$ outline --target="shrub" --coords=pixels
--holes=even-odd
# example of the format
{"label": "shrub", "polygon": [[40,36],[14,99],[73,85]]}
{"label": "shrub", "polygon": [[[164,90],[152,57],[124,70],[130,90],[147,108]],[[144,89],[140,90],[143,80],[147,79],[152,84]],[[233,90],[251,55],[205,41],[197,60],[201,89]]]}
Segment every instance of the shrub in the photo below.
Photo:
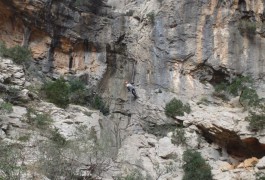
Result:
{"label": "shrub", "polygon": [[263,172],[259,172],[255,174],[256,178],[256,180],[265,180],[265,174]]}
{"label": "shrub", "polygon": [[[20,148],[15,146],[16,145],[9,145],[2,142],[1,141],[0,152],[0,168],[1,172],[0,177],[1,180],[12,180],[19,179],[23,178],[21,176],[22,171],[24,171],[23,166],[18,164],[20,163],[18,162],[23,162],[23,158],[22,156],[21,149]],[[24,164],[22,163],[21,163],[19,164]]]}
{"label": "shrub", "polygon": [[249,128],[252,130],[257,131],[262,130],[265,126],[265,114],[263,113],[258,114],[254,112],[250,111],[248,116],[244,119],[247,120],[249,123]]}
{"label": "shrub", "polygon": [[238,28],[241,33],[246,33],[248,35],[254,35],[256,34],[257,24],[256,22],[253,22],[249,20],[243,19],[239,21]]}
{"label": "shrub", "polygon": [[13,112],[13,105],[11,103],[7,102],[3,102],[2,104],[1,102],[0,108],[3,113],[9,113]]}
{"label": "shrub", "polygon": [[0,55],[4,57],[11,58],[14,62],[18,64],[22,64],[30,60],[31,58],[31,51],[28,49],[27,48],[16,45],[16,46],[9,48],[6,47],[5,43],[1,42],[0,43]]}
{"label": "shrub", "polygon": [[173,144],[178,145],[187,145],[187,138],[185,136],[185,130],[182,128],[177,128],[173,133],[173,135],[171,141]]}
{"label": "shrub", "polygon": [[96,109],[99,109],[104,115],[108,115],[109,113],[109,109],[108,107],[104,102],[102,98],[103,97],[98,96],[100,95],[95,95],[92,100],[91,102],[91,106]]}
{"label": "shrub", "polygon": [[49,114],[45,113],[37,113],[34,109],[30,108],[27,109],[27,114],[26,114],[28,121],[31,125],[36,126],[38,128],[43,129],[50,125],[53,120],[52,119]]}
{"label": "shrub", "polygon": [[258,105],[259,101],[258,94],[257,96],[256,90],[255,90],[252,88],[253,84],[253,80],[248,76],[245,77],[243,76],[239,77],[237,77],[233,79],[231,83],[227,82],[223,82],[218,85],[215,86],[215,92],[212,94],[223,99],[224,100],[229,100],[229,96],[236,96],[240,95],[240,100],[241,104],[245,106],[247,105],[251,106],[255,106]]}
{"label": "shrub", "polygon": [[239,101],[240,101],[242,105],[247,106],[247,105],[250,106],[258,106],[259,104],[259,98],[257,93],[256,90],[253,89],[248,87],[244,87],[246,88],[243,88],[242,93],[241,93]]}
{"label": "shrub", "polygon": [[155,22],[155,13],[153,12],[148,12],[150,13],[146,14],[146,16],[149,22],[153,25]]}
{"label": "shrub", "polygon": [[66,81],[62,78],[60,78],[53,82],[46,82],[43,87],[43,89],[48,100],[53,103],[59,106],[60,107],[65,108],[69,104],[70,88]]}
{"label": "shrub", "polygon": [[144,177],[138,169],[133,169],[132,172],[131,172],[127,175],[123,177],[118,177],[114,179],[118,180],[143,180],[147,179],[145,178]]}
{"label": "shrub", "polygon": [[187,113],[188,113],[192,112],[191,111],[189,104],[184,105],[181,101],[176,99],[177,98],[173,98],[170,102],[166,104],[165,110],[165,114],[169,117],[173,117],[174,118],[176,116],[183,116],[185,111]]}
{"label": "shrub", "polygon": [[196,177],[197,180],[212,180],[211,168],[210,167],[202,157],[200,153],[189,149],[190,150],[186,150],[183,154],[183,162],[184,160],[183,169],[185,174],[184,175],[183,180],[188,180],[193,179]]}
{"label": "shrub", "polygon": [[201,100],[196,103],[197,105],[204,104],[202,105],[207,105],[211,102],[205,97],[203,97],[200,99]]}
{"label": "shrub", "polygon": [[30,137],[30,134],[26,134],[26,135],[21,136],[17,139],[22,142],[26,142],[29,141]]}
{"label": "shrub", "polygon": [[36,117],[33,118],[33,122],[36,126],[37,127],[41,129],[43,129],[43,128],[48,126],[52,121],[52,120],[49,114],[44,113],[42,114],[37,114]]}
{"label": "shrub", "polygon": [[65,146],[67,144],[67,140],[60,134],[58,129],[56,128],[52,130],[51,133],[51,138],[50,138],[53,142],[54,143],[57,145],[61,146]]}
{"label": "shrub", "polygon": [[7,52],[7,48],[4,42],[0,41],[0,56],[4,57],[5,56]]}
{"label": "shrub", "polygon": [[[85,126],[81,126],[73,135],[72,140],[67,141],[59,134],[58,129],[52,131],[50,139],[41,143],[38,147],[40,152],[39,159],[39,170],[46,176],[50,179],[99,179],[101,173],[106,172],[111,166],[109,155],[110,148],[102,147],[100,142],[94,143],[94,130],[90,131]],[[87,167],[85,168],[79,168],[81,167]]]}
{"label": "shrub", "polygon": [[176,129],[176,125],[174,124],[160,124],[162,125],[154,124],[149,124],[145,126],[144,125],[144,130],[148,132],[150,134],[152,134],[158,137],[163,137],[165,136],[170,132],[174,131]]}

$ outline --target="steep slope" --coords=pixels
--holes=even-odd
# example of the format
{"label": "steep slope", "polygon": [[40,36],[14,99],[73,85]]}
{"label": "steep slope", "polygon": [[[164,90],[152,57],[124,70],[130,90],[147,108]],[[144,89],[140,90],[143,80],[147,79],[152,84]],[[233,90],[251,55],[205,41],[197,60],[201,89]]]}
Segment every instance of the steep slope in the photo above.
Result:
{"label": "steep slope", "polygon": [[[221,167],[226,163],[237,164],[237,160],[226,154],[227,147],[219,143],[221,137],[210,137],[211,141],[220,145],[223,150],[205,141],[200,134],[206,134],[216,125],[229,131],[238,138],[258,138],[260,143],[264,143],[263,132],[253,132],[248,129],[249,124],[245,119],[249,114],[239,102],[238,97],[228,101],[212,96],[215,86],[224,82],[231,82],[236,76],[250,76],[254,81],[253,85],[262,99],[264,95],[264,38],[264,2],[260,0],[208,0],[204,1],[180,0],[134,0],[130,1],[110,0],[90,0],[86,1],[76,0],[38,0],[34,1],[0,0],[0,40],[4,41],[9,48],[15,45],[22,45],[31,49],[33,56],[32,66],[36,68],[39,77],[50,77],[56,79],[61,75],[68,76],[76,76],[85,81],[86,85],[102,96],[110,108],[110,114],[106,117],[102,115],[94,119],[102,119],[97,130],[103,139],[107,138],[112,153],[116,155],[121,173],[125,175],[134,168],[139,169],[147,177],[154,179],[181,179],[183,174],[181,155],[188,147],[199,150],[210,164],[215,179],[233,179],[238,178],[253,179],[255,173],[254,169],[248,172],[240,169],[235,172],[228,169],[224,173]],[[165,112],[165,105],[174,97],[191,105],[191,113],[180,117],[166,117]],[[179,123],[183,124],[189,146],[173,144],[174,132]],[[134,81],[139,98],[135,100],[124,86],[124,81]],[[206,97],[209,102],[207,105],[199,102]],[[169,163],[174,170],[169,173],[167,170]],[[68,130],[57,124],[63,132]],[[261,158],[264,153],[262,148],[262,153],[256,158]],[[203,127],[203,133],[196,127]],[[236,155],[238,151],[233,151],[232,155]],[[9,67],[3,66],[3,71]],[[253,154],[243,157],[249,158]],[[20,86],[27,84],[23,82]],[[196,140],[202,138],[201,142]]]}

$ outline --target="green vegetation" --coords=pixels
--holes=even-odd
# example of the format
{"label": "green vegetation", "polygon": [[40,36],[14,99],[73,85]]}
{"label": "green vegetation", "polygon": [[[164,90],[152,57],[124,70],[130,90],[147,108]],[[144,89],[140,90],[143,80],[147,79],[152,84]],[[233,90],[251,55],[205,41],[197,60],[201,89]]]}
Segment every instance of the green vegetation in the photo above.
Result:
{"label": "green vegetation", "polygon": [[241,33],[246,33],[248,35],[254,35],[256,34],[257,24],[256,22],[253,22],[249,20],[245,19],[242,19],[239,21],[238,28],[239,29]]}
{"label": "green vegetation", "polygon": [[4,102],[0,104],[0,109],[2,113],[9,113],[13,112],[13,105],[11,103],[7,102]]}
{"label": "green vegetation", "polygon": [[208,97],[203,97],[200,99],[201,100],[196,103],[197,105],[204,104],[202,105],[207,105],[211,102],[206,98]]}
{"label": "green vegetation", "polygon": [[248,116],[244,119],[247,120],[249,123],[249,128],[254,131],[258,131],[264,129],[265,125],[265,115],[262,111],[262,113],[258,113],[250,111]]}
{"label": "green vegetation", "polygon": [[215,92],[219,93],[224,92],[225,92],[231,95],[236,96],[240,95],[241,91],[245,88],[253,83],[252,79],[248,76],[245,77],[243,76],[239,77],[237,77],[233,79],[231,83],[227,82],[223,82],[215,86]]}
{"label": "green vegetation", "polygon": [[89,1],[87,0],[76,0],[74,4],[76,6],[80,6],[89,4]]}
{"label": "green vegetation", "polygon": [[48,127],[51,123],[53,121],[49,114],[47,113],[37,113],[34,109],[30,108],[27,109],[27,114],[26,114],[29,125],[30,124],[40,129],[44,129]]}
{"label": "green vegetation", "polygon": [[51,138],[49,138],[53,141],[52,142],[60,146],[65,146],[67,144],[67,140],[59,133],[59,129],[55,128],[56,129],[51,130]]}
{"label": "green vegetation", "polygon": [[0,151],[1,156],[0,157],[0,168],[1,172],[0,176],[0,180],[11,180],[22,179],[21,174],[24,170],[21,164],[20,166],[18,163],[18,162],[22,162],[23,165],[23,161],[21,150],[19,146],[13,145],[9,145],[3,142],[1,142]]}
{"label": "green vegetation", "polygon": [[120,177],[114,178],[117,180],[143,180],[147,179],[145,178],[144,177],[140,172],[138,169],[133,169],[132,172],[129,173],[129,174],[124,177]]}
{"label": "green vegetation", "polygon": [[19,104],[24,104],[24,102],[25,100],[21,98],[19,94],[20,92],[20,90],[16,88],[10,88],[7,93],[4,94],[4,98],[7,102],[18,105]]}
{"label": "green vegetation", "polygon": [[241,93],[239,101],[240,101],[242,105],[247,106],[258,106],[259,104],[259,98],[257,93],[256,90],[255,90],[250,87],[245,87],[244,89],[243,87],[242,93]]}
{"label": "green vegetation", "polygon": [[231,83],[227,82],[223,82],[218,85],[215,86],[215,91],[213,95],[214,95],[221,98],[225,100],[229,100],[229,97],[232,96],[240,96],[240,99],[239,99],[242,105],[246,107],[249,106],[257,106],[259,103],[259,98],[257,94],[256,90],[253,89],[253,80],[248,76],[245,77],[243,76],[239,77],[237,77],[232,80]]}
{"label": "green vegetation", "polygon": [[44,84],[43,89],[45,93],[48,100],[53,103],[59,106],[59,107],[66,108],[69,103],[70,88],[69,86],[63,78],[60,78],[55,81],[47,82]]}
{"label": "green vegetation", "polygon": [[167,136],[167,133],[174,131],[176,129],[176,125],[174,124],[164,124],[160,125],[154,124],[150,124],[145,126],[144,125],[144,130],[148,132],[150,134],[152,134],[158,137],[162,137]]}
{"label": "green vegetation", "polygon": [[51,81],[47,82],[43,85],[42,91],[44,92],[46,98],[51,102],[62,108],[66,108],[70,103],[94,107],[92,108],[98,109],[105,115],[109,114],[109,109],[108,107],[100,96],[87,89],[86,90],[85,84],[81,81],[77,79],[72,79],[68,81],[67,81],[62,78],[60,78],[55,81]]}
{"label": "green vegetation", "polygon": [[109,111],[108,105],[107,107],[103,100],[99,95],[95,95],[92,99],[91,101],[90,99],[90,104],[93,108],[98,109],[105,115],[106,115],[110,112]]}
{"label": "green vegetation", "polygon": [[11,58],[14,62],[18,64],[22,64],[30,60],[31,58],[31,51],[28,49],[24,47],[18,46],[19,45],[9,48],[6,47],[5,43],[1,42],[0,43],[0,56],[8,58]]}
{"label": "green vegetation", "polygon": [[260,173],[256,173],[256,180],[265,180],[265,174],[262,172],[258,172]]}
{"label": "green vegetation", "polygon": [[185,131],[184,129],[180,127],[181,128],[177,128],[173,133],[173,135],[171,141],[171,142],[176,145],[187,145],[187,138],[185,136]]}
{"label": "green vegetation", "polygon": [[26,134],[26,135],[21,136],[17,139],[22,142],[26,142],[29,141],[30,137],[30,134]]}
{"label": "green vegetation", "polygon": [[155,14],[152,10],[152,12],[150,12],[147,14],[146,15],[147,18],[149,22],[153,25],[155,22]]}
{"label": "green vegetation", "polygon": [[[73,135],[74,139],[66,141],[64,137],[59,133],[58,128],[51,132],[51,137],[49,140],[42,142],[39,146],[40,155],[39,158],[38,166],[39,171],[50,179],[99,179],[95,177],[100,177],[101,173],[106,171],[110,166],[109,152],[109,148],[105,147],[103,142],[100,142],[97,138],[95,129],[91,128],[89,131],[86,126],[81,126]],[[80,167],[88,167],[88,168],[80,170]]]}
{"label": "green vegetation", "polygon": [[202,157],[200,153],[189,149],[190,150],[186,150],[183,154],[183,162],[184,160],[183,169],[185,174],[184,175],[183,180],[190,180],[195,178],[198,180],[212,180],[211,168]]}
{"label": "green vegetation", "polygon": [[175,116],[183,116],[184,114],[184,112],[188,113],[192,112],[191,111],[189,104],[185,104],[185,105],[181,102],[183,101],[178,100],[175,98],[173,98],[170,102],[166,104],[165,110],[165,114],[169,117],[175,118]]}

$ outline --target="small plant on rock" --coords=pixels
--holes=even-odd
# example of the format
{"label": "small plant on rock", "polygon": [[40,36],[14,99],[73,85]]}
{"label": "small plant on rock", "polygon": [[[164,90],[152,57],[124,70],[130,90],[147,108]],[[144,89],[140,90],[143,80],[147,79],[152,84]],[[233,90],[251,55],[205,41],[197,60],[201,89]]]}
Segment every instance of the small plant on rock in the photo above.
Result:
{"label": "small plant on rock", "polygon": [[173,133],[173,135],[171,141],[173,144],[178,145],[187,145],[187,138],[185,136],[185,130],[182,128],[177,128]]}
{"label": "small plant on rock", "polygon": [[50,125],[53,120],[52,120],[51,116],[47,113],[39,113],[34,110],[35,109],[29,108],[27,109],[27,113],[26,115],[28,123],[38,128],[43,129],[44,129]]}
{"label": "small plant on rock", "polygon": [[149,22],[153,25],[155,22],[155,14],[152,10],[152,12],[150,12],[147,14],[146,15],[147,18]]}
{"label": "small plant on rock", "polygon": [[1,102],[0,108],[1,112],[5,113],[9,113],[13,112],[13,105],[11,103],[7,102],[3,102],[2,104]]}
{"label": "small plant on rock", "polygon": [[182,165],[185,174],[184,175],[183,180],[190,180],[195,178],[196,176],[196,180],[212,180],[213,178],[212,179],[211,167],[208,165],[199,152],[193,150],[187,149],[183,154],[183,160],[184,162],[183,167]]}
{"label": "small plant on rock", "polygon": [[67,140],[59,133],[59,129],[55,128],[56,129],[51,130],[51,138],[50,138],[53,142],[54,143],[58,145],[59,146],[65,146],[67,144]]}
{"label": "small plant on rock", "polygon": [[249,128],[254,131],[258,131],[264,129],[265,125],[265,114],[263,112],[259,113],[250,111],[248,116],[245,118],[249,123]]}
{"label": "small plant on rock", "polygon": [[173,98],[170,102],[166,104],[165,110],[165,114],[169,117],[171,117],[175,118],[175,116],[183,116],[184,114],[184,112],[189,113],[191,112],[190,105],[188,104],[183,104],[182,101],[178,100],[175,98]]}

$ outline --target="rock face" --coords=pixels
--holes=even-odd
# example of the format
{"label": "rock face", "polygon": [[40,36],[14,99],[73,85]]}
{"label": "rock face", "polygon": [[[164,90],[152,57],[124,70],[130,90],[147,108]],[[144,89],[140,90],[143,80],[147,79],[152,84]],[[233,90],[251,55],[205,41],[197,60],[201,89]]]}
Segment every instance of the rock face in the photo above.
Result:
{"label": "rock face", "polygon": [[226,149],[228,153],[239,158],[249,158],[253,157],[262,158],[265,154],[265,144],[261,144],[258,139],[251,137],[253,138],[248,138],[242,139],[234,132],[217,126],[213,127],[207,128],[201,125],[196,126],[201,130],[203,135],[206,139],[208,141],[212,143],[213,142],[218,144]]}
{"label": "rock face", "polygon": [[[185,127],[185,136],[188,140],[189,147],[196,149],[201,152],[213,168],[214,179],[254,178],[254,170],[246,173],[242,169],[234,171],[230,170],[230,166],[225,168],[226,172],[221,171],[221,165],[232,164],[235,160],[215,146],[209,145],[205,140],[199,141],[198,129],[196,125],[202,124],[206,133],[212,130],[208,128],[214,124],[222,128],[224,132],[229,132],[237,143],[233,141],[222,144],[223,138],[207,138],[228,150],[230,154],[246,158],[253,156],[260,158],[264,155],[262,140],[257,141],[256,137],[263,133],[255,134],[247,129],[248,123],[244,120],[248,113],[236,102],[225,103],[219,99],[213,99],[209,105],[197,105],[198,100],[210,96],[214,90],[213,85],[228,80],[238,75],[250,75],[254,80],[259,95],[264,95],[265,52],[264,51],[264,1],[260,0],[253,1],[247,0],[207,0],[195,2],[191,0],[130,0],[89,0],[85,1],[65,0],[24,0],[0,0],[0,40],[4,41],[8,47],[16,45],[22,45],[31,49],[33,55],[34,63],[38,68],[38,73],[58,77],[62,75],[75,75],[84,80],[88,86],[95,89],[97,93],[101,94],[110,107],[110,115],[104,118],[100,113],[79,107],[70,106],[68,112],[45,102],[40,102],[39,111],[51,110],[50,114],[56,120],[53,126],[57,128],[62,135],[70,139],[76,125],[85,125],[89,127],[96,127],[97,135],[107,139],[113,153],[117,155],[119,161],[136,167],[140,166],[144,175],[153,179],[181,179],[183,175],[181,168],[182,161],[181,156],[186,147],[171,143],[174,136],[166,134],[174,131],[178,124],[177,119],[182,122]],[[26,103],[37,98],[24,86],[28,84],[22,67],[10,65],[10,60],[0,59],[0,92],[8,92],[10,84],[17,86],[21,91],[17,99],[11,102],[18,105],[17,112],[24,112],[21,101]],[[192,113],[173,119],[166,117],[164,111],[165,104],[175,97],[191,104]],[[16,136],[12,128],[20,128],[27,124],[20,122],[21,116],[9,118],[7,123],[1,126],[0,137],[4,138],[8,137],[7,128],[11,127],[11,137]],[[139,98],[135,100],[123,85],[125,80],[134,82]],[[122,165],[122,175],[128,175],[132,166]],[[260,152],[251,152],[258,147],[262,147]],[[91,111],[92,115],[88,117],[83,113]],[[175,129],[165,129],[168,125]],[[262,169],[263,165],[259,163],[258,168]],[[229,148],[231,144],[239,146]],[[169,164],[172,171],[168,172]],[[161,133],[161,129],[166,132]]]}

